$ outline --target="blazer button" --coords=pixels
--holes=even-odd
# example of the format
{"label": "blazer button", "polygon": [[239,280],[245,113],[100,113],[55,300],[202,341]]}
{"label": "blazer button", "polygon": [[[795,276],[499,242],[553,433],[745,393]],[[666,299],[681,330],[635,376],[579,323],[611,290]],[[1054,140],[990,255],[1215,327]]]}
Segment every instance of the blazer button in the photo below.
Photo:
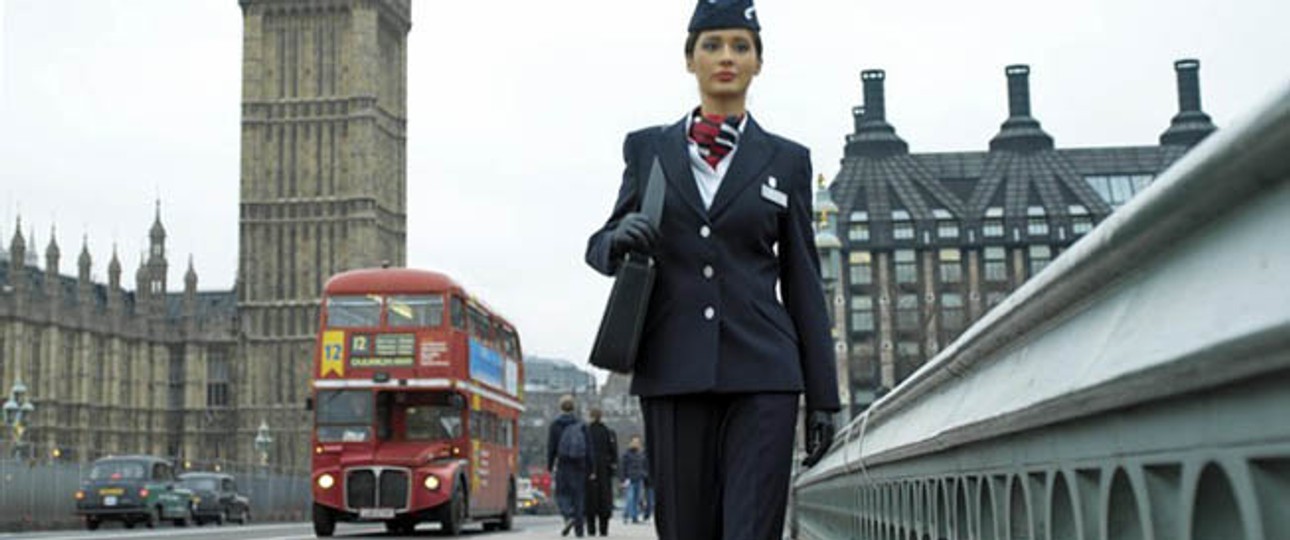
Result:
{"label": "blazer button", "polygon": [[703,274],[705,278],[711,279],[714,274],[714,268],[710,265],[705,265],[703,269]]}
{"label": "blazer button", "polygon": [[704,312],[704,316],[706,320],[710,320],[714,319],[715,315],[715,309],[710,306],[705,308]]}
{"label": "blazer button", "polygon": [[704,238],[708,238],[711,233],[710,227],[706,225],[702,225],[698,233]]}

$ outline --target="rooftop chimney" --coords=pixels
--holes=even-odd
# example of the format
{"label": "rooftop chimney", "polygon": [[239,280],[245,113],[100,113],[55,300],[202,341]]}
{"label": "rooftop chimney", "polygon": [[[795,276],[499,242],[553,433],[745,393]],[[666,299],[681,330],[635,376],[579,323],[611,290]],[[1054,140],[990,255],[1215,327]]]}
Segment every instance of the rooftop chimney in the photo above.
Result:
{"label": "rooftop chimney", "polygon": [[1210,117],[1202,111],[1198,72],[1200,65],[1199,61],[1194,59],[1186,59],[1175,62],[1179,104],[1179,112],[1172,120],[1171,125],[1160,138],[1161,145],[1192,146],[1201,141],[1216,129]]}
{"label": "rooftop chimney", "polygon": [[885,121],[885,92],[884,88],[885,72],[881,70],[866,70],[861,73],[863,88],[864,104],[852,110],[856,120],[856,133],[848,137],[845,156],[880,157],[908,153],[908,145],[895,133],[895,129]]}
{"label": "rooftop chimney", "polygon": [[1010,65],[1005,70],[1008,79],[1009,117],[1002,126],[1000,131],[990,142],[990,150],[1028,151],[1051,150],[1054,145],[1052,137],[1044,132],[1038,121],[1031,117],[1031,111],[1029,87],[1029,65]]}

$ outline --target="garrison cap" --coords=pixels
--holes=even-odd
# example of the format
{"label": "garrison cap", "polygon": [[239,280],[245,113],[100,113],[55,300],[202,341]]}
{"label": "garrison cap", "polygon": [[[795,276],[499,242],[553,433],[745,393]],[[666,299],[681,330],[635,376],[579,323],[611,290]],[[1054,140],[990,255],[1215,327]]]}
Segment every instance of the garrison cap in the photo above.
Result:
{"label": "garrison cap", "polygon": [[705,30],[727,28],[746,28],[756,32],[761,30],[752,0],[699,0],[689,25],[688,31],[693,32]]}

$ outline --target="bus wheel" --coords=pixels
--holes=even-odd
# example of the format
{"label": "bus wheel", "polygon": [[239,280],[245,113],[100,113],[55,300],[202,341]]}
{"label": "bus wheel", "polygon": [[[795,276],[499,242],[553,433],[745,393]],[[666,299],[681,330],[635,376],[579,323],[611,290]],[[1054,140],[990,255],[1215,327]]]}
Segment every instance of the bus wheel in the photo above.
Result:
{"label": "bus wheel", "polygon": [[513,529],[513,520],[516,513],[517,501],[516,490],[514,481],[512,480],[508,488],[507,505],[505,512],[498,524],[498,528],[503,531],[509,531]]}
{"label": "bus wheel", "polygon": [[321,537],[330,537],[334,534],[335,528],[335,518],[330,509],[315,503],[312,508],[312,516],[313,528],[316,536]]}
{"label": "bus wheel", "polygon": [[460,534],[467,517],[467,503],[465,490],[462,481],[459,479],[456,483],[453,494],[449,502],[443,509],[444,513],[441,521],[443,533],[450,536],[456,536]]}

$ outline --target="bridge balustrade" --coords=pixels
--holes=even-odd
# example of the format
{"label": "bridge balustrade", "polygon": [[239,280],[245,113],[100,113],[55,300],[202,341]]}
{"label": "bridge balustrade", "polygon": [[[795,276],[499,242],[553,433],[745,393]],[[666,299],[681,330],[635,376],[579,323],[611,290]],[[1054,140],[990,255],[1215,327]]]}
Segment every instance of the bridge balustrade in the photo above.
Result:
{"label": "bridge balustrade", "polygon": [[1112,215],[900,385],[844,428],[824,461],[795,478],[791,524],[798,539],[1208,540],[1213,539],[1290,540],[1290,88],[1247,118],[1212,135],[1159,177],[1151,187]]}

